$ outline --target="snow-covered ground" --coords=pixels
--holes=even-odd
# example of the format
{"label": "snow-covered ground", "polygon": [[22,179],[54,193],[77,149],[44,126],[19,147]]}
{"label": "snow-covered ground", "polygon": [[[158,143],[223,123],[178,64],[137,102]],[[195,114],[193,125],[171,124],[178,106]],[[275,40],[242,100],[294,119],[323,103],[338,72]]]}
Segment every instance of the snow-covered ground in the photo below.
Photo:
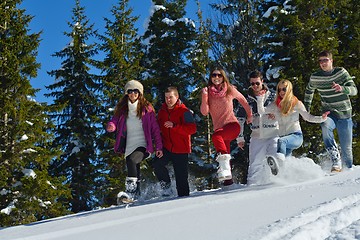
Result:
{"label": "snow-covered ground", "polygon": [[338,174],[329,176],[327,166],[320,167],[307,158],[296,159],[291,157],[286,163],[279,176],[272,178],[272,184],[257,186],[234,185],[226,189],[218,189],[200,192],[192,192],[190,197],[184,198],[172,198],[159,201],[151,200],[140,202],[126,207],[118,206],[76,214],[20,226],[0,229],[0,239],[55,240],[78,240],[137,239],[141,240],[182,239],[210,240],[229,239],[269,240],[276,239],[360,239],[360,166],[355,166],[352,171],[344,171]]}

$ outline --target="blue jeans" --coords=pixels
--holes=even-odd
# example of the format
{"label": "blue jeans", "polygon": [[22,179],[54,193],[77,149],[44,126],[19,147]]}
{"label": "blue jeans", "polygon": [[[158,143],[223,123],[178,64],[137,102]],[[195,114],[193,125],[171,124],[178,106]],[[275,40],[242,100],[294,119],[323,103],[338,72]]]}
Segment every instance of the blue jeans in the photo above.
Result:
{"label": "blue jeans", "polygon": [[353,123],[351,118],[343,119],[338,119],[330,114],[326,121],[321,124],[322,131],[322,135],[325,147],[327,150],[331,149],[335,149],[338,151],[337,145],[335,141],[333,130],[337,129],[338,136],[340,144],[341,150],[341,157],[344,162],[348,168],[351,168],[353,164],[352,141],[353,133],[352,135],[353,127]]}
{"label": "blue jeans", "polygon": [[286,156],[292,155],[291,154],[293,150],[298,148],[302,145],[303,141],[303,136],[301,132],[296,132],[278,138],[278,148],[277,152],[279,153],[283,153]]}

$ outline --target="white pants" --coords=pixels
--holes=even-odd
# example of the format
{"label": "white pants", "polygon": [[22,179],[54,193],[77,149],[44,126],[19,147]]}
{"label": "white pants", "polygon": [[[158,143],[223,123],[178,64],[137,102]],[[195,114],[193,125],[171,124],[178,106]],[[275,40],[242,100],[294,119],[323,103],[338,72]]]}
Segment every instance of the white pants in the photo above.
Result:
{"label": "white pants", "polygon": [[249,166],[247,180],[247,185],[256,184],[256,185],[269,183],[270,177],[270,173],[269,168],[266,162],[266,156],[269,155],[275,156],[277,152],[277,145],[278,137],[273,138],[261,139],[255,138],[251,138],[249,148]]}

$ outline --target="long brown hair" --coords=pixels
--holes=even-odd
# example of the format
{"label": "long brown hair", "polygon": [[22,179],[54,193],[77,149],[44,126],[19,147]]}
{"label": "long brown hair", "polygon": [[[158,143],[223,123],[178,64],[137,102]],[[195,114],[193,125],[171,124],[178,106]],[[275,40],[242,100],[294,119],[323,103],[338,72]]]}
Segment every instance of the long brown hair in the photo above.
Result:
{"label": "long brown hair", "polygon": [[[137,110],[137,114],[136,114],[139,119],[141,119],[144,110],[151,112],[151,111],[155,112],[155,111],[151,103],[145,99],[145,98],[140,92],[137,101],[138,101]],[[115,116],[118,116],[122,114],[128,117],[129,108],[128,107],[128,103],[129,99],[128,94],[125,94],[119,101],[116,106],[115,111]]]}
{"label": "long brown hair", "polygon": [[231,91],[233,86],[230,82],[228,77],[224,69],[218,66],[216,66],[212,68],[209,75],[208,82],[208,87],[212,86],[213,84],[211,79],[212,77],[211,78],[212,73],[216,70],[220,71],[221,75],[222,73],[223,79],[224,81],[222,82],[226,85],[227,89],[226,95],[228,95]]}
{"label": "long brown hair", "polygon": [[[291,82],[289,80],[283,79],[277,84],[276,91],[276,103],[279,108],[281,113],[286,116],[287,115],[292,112],[294,108],[298,102],[299,101],[297,97],[293,94],[293,86]],[[279,95],[279,85],[282,85],[286,87],[286,91],[284,97],[281,99]]]}

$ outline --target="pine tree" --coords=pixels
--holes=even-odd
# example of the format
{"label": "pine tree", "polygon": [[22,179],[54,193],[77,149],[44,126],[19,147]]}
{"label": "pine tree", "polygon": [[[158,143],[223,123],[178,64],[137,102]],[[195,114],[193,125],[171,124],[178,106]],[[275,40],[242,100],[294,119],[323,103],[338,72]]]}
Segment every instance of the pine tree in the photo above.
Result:
{"label": "pine tree", "polygon": [[215,41],[212,48],[215,58],[231,75],[233,83],[236,84],[241,91],[246,89],[248,80],[248,74],[255,69],[261,70],[265,53],[263,39],[266,32],[266,26],[262,24],[262,20],[263,10],[261,6],[262,1],[252,1],[226,0],[219,3],[211,4],[211,7],[218,13],[217,18],[213,19],[214,24],[213,31],[213,37]]}
{"label": "pine tree", "polygon": [[28,223],[62,215],[66,213],[66,204],[61,200],[67,198],[70,192],[62,184],[61,179],[48,175],[48,166],[52,158],[60,154],[49,146],[54,137],[49,132],[51,124],[44,113],[47,109],[45,104],[40,104],[34,100],[36,90],[31,87],[29,79],[36,76],[40,64],[36,62],[37,50],[40,40],[40,33],[29,34],[28,29],[32,16],[26,14],[24,10],[19,8],[21,0],[8,0],[0,2],[0,75],[1,79],[0,102],[0,180],[0,226],[8,226]]}
{"label": "pine tree", "polygon": [[163,101],[165,89],[170,85],[177,86],[180,96],[184,101],[189,96],[189,92],[188,88],[192,85],[192,73],[188,60],[192,42],[194,38],[195,30],[194,21],[184,17],[185,13],[186,0],[175,0],[171,1],[161,0],[154,1],[154,12],[150,19],[148,29],[144,32],[143,41],[147,43],[145,54],[142,64],[146,69],[145,75],[147,76],[145,84],[145,89],[150,89],[155,109],[159,109]]}
{"label": "pine tree", "polygon": [[217,181],[214,177],[216,171],[214,171],[213,160],[215,152],[212,143],[211,136],[213,128],[210,119],[210,115],[204,116],[200,113],[201,91],[206,85],[207,87],[209,66],[211,61],[209,52],[211,48],[210,35],[210,30],[211,28],[209,20],[204,21],[199,1],[197,1],[198,10],[197,11],[197,15],[199,24],[194,42],[193,49],[190,55],[190,59],[193,70],[192,73],[194,80],[193,90],[190,95],[188,106],[193,111],[197,126],[197,132],[192,137],[192,149],[191,160],[193,164],[190,165],[192,173],[196,178],[196,184],[198,189],[200,190],[204,188],[212,188]]}
{"label": "pine tree", "polygon": [[97,53],[95,44],[89,44],[89,38],[95,35],[93,25],[89,25],[89,20],[85,17],[84,8],[80,6],[80,1],[76,0],[76,5],[73,9],[72,22],[67,23],[72,30],[65,34],[72,40],[64,49],[52,55],[63,59],[61,68],[49,72],[49,75],[55,78],[56,82],[46,87],[51,91],[48,95],[54,98],[51,115],[52,119],[56,120],[55,138],[53,144],[60,147],[63,153],[57,160],[52,162],[52,169],[55,176],[66,176],[66,183],[70,185],[72,191],[71,210],[74,212],[89,210],[98,205],[98,200],[93,196],[97,188],[96,181],[99,176],[98,165],[98,148],[97,144],[99,129],[101,127],[99,115],[100,105],[98,100],[99,82],[98,78],[95,74],[91,73],[95,68],[95,61],[91,58]]}
{"label": "pine tree", "polygon": [[307,82],[312,72],[318,68],[317,58],[317,54],[321,51],[330,47],[336,49],[338,40],[334,28],[334,21],[331,16],[335,9],[334,5],[335,1],[321,1],[313,2],[299,0],[287,2],[281,1],[273,4],[278,4],[275,9],[273,5],[271,16],[268,20],[270,31],[266,41],[269,43],[268,53],[272,56],[269,63],[274,68],[283,68],[282,77],[290,78],[297,87],[296,94],[302,95]]}
{"label": "pine tree", "polygon": [[[133,26],[139,17],[131,17],[132,9],[128,9],[128,0],[120,0],[117,5],[113,6],[111,13],[113,20],[105,18],[106,25],[105,26],[106,30],[105,35],[98,36],[102,42],[100,49],[105,52],[106,56],[99,66],[104,74],[101,88],[103,93],[103,105],[108,109],[103,109],[104,114],[102,114],[103,118],[102,122],[106,124],[111,118],[114,113],[113,109],[124,93],[124,86],[129,80],[136,79],[140,79],[141,69],[139,65],[142,54],[140,50],[140,41],[137,35],[137,29]],[[114,133],[103,133],[101,141],[101,152],[100,157],[103,163],[102,170],[104,173],[104,180],[102,192],[105,204],[108,205],[116,204],[116,195],[120,190],[124,191],[125,167],[125,159],[114,153],[113,147],[115,138]]]}

